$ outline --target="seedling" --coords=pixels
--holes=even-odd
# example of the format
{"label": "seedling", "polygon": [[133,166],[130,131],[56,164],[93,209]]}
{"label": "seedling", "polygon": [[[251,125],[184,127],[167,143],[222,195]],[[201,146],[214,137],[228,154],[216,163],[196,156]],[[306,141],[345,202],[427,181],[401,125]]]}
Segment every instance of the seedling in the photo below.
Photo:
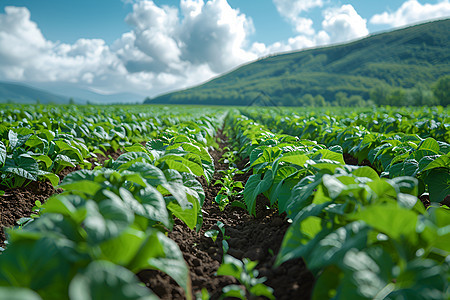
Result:
{"label": "seedling", "polygon": [[244,300],[254,297],[263,296],[269,299],[276,299],[273,295],[273,289],[265,285],[266,277],[257,278],[260,273],[255,269],[257,262],[244,258],[243,261],[237,259],[229,255],[224,255],[224,261],[217,271],[217,275],[231,276],[238,280],[242,285],[229,285],[223,288],[222,292],[221,299],[228,297],[235,297]]}
{"label": "seedling", "polygon": [[237,174],[242,174],[243,172],[236,168],[230,168],[230,169],[218,171],[225,175],[220,179],[215,182],[214,185],[220,184],[221,188],[216,197],[215,196],[215,200],[219,205],[220,210],[224,210],[226,206],[230,203],[230,199],[234,199],[239,197],[242,193],[243,185],[241,181],[236,181],[232,178]]}
{"label": "seedling", "polygon": [[225,256],[229,249],[229,246],[227,241],[230,237],[225,235],[225,230],[224,226],[225,226],[222,222],[218,221],[217,221],[216,225],[220,229],[218,230],[214,229],[209,229],[211,230],[206,231],[204,235],[207,237],[210,237],[213,241],[215,243],[217,239],[219,234],[219,230],[221,232],[223,237],[222,242],[223,255]]}
{"label": "seedling", "polygon": [[35,219],[40,217],[41,212],[43,208],[43,204],[38,200],[36,202],[35,200],[35,205],[32,209],[32,213],[33,212],[30,216],[31,217],[26,217],[20,218],[17,222],[20,228],[21,227],[25,226],[30,223]]}

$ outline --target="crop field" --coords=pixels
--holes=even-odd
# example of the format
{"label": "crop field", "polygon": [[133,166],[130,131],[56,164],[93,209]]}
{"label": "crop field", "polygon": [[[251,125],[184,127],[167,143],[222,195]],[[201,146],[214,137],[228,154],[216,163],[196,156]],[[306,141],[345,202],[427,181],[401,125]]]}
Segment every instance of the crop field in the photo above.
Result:
{"label": "crop field", "polygon": [[98,106],[14,105],[2,104],[0,132],[0,300],[21,299],[347,299],[450,299],[450,109],[439,108],[293,108],[170,106]]}

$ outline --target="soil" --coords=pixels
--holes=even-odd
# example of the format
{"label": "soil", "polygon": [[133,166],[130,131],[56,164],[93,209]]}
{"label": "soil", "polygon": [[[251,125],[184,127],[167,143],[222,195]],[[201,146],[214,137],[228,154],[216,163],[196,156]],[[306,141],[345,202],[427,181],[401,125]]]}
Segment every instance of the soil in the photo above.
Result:
{"label": "soil", "polygon": [[370,167],[378,173],[378,175],[382,174],[372,165],[368,159],[365,159],[359,163],[357,158],[348,153],[345,153],[343,154],[344,162],[349,165],[360,166],[368,166]]}
{"label": "soil", "polygon": [[53,186],[48,182],[35,181],[37,182],[30,182],[25,188],[5,189],[5,194],[0,197],[0,246],[4,247],[4,242],[6,238],[4,230],[5,227],[11,227],[17,225],[18,220],[23,217],[29,217],[32,213],[32,209],[35,205],[35,201],[40,201],[43,203],[52,195],[60,191],[55,190]]}
{"label": "soil", "polygon": [[[200,292],[203,288],[207,289],[212,299],[218,299],[222,292],[222,288],[230,284],[239,284],[234,278],[226,276],[216,276],[215,273],[220,265],[223,255],[221,233],[215,243],[209,238],[204,236],[205,231],[212,229],[217,229],[217,220],[225,224],[225,234],[230,248],[227,253],[239,259],[246,257],[259,262],[257,268],[261,276],[268,278],[265,284],[273,288],[276,299],[310,299],[314,282],[314,278],[301,259],[289,261],[276,268],[273,268],[276,256],[280,248],[283,237],[289,225],[284,215],[280,216],[276,210],[268,208],[269,204],[268,199],[262,196],[257,197],[256,216],[250,216],[245,210],[229,205],[222,212],[213,200],[221,188],[212,184],[222,176],[216,171],[227,169],[229,165],[219,162],[225,137],[219,132],[220,149],[209,152],[214,159],[216,172],[209,186],[204,179],[200,179],[204,189],[206,197],[203,209],[203,226],[198,233],[189,229],[182,221],[176,220],[174,229],[167,235],[178,244],[189,267],[191,275],[192,287],[194,294]],[[186,299],[183,290],[168,276],[156,271],[145,270],[139,273],[138,277],[162,299]],[[252,173],[237,175],[234,179],[245,182]],[[246,162],[245,160],[237,164],[242,167]]]}
{"label": "soil", "polygon": [[[33,212],[32,210],[37,200],[43,203],[53,194],[62,192],[62,189],[55,189],[48,181],[44,182],[40,181],[30,181],[27,186],[13,189],[8,189],[4,186],[0,186],[0,190],[6,191],[4,195],[0,197],[0,248],[5,246],[4,242],[6,238],[4,228],[16,226],[21,217],[29,217]],[[109,151],[106,153],[107,157],[96,153],[97,157],[88,159],[88,161],[92,163],[92,168],[95,167],[95,163],[102,165],[110,157],[115,159],[123,153],[120,149],[118,152]],[[79,165],[75,167],[67,167],[58,174],[61,180],[71,172],[82,169]]]}

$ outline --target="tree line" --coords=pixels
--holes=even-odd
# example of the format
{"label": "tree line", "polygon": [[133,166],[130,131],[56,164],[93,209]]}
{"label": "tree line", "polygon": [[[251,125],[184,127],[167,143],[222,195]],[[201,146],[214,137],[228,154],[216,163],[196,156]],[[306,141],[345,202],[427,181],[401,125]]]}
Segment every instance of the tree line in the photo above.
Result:
{"label": "tree line", "polygon": [[298,98],[288,95],[288,99],[284,99],[280,105],[321,107],[330,106],[360,107],[376,105],[405,106],[434,106],[438,105],[445,106],[450,105],[450,74],[440,78],[430,87],[420,83],[416,84],[413,88],[407,88],[393,87],[387,84],[374,87],[369,93],[369,97],[365,99],[360,95],[350,95],[345,92],[339,92],[335,93],[334,98],[325,100],[323,96],[317,95],[306,94]]}

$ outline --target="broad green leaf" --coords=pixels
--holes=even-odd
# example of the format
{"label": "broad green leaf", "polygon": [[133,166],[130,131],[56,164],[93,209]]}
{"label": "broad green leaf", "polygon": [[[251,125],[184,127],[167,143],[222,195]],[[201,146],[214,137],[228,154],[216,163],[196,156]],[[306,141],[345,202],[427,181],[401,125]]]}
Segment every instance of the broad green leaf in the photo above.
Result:
{"label": "broad green leaf", "polygon": [[282,157],[280,158],[280,162],[283,161],[288,162],[292,164],[297,165],[301,167],[304,167],[304,165],[309,158],[304,154],[302,152],[296,151],[291,152],[283,153]]}
{"label": "broad green leaf", "polygon": [[145,150],[146,150],[144,146],[138,143],[137,144],[133,144],[132,146],[125,147],[125,150],[128,152],[145,152]]}
{"label": "broad green leaf", "polygon": [[343,157],[344,156],[340,153],[335,152],[327,149],[322,149],[316,152],[321,154],[321,159],[326,159],[335,161],[340,163],[341,164],[345,164]]}
{"label": "broad green leaf", "polygon": [[56,195],[49,198],[44,205],[45,211],[47,213],[51,213],[60,214],[68,217],[75,221],[79,225],[85,218],[87,213],[85,208],[86,200],[78,195]]}
{"label": "broad green leaf", "polygon": [[53,162],[50,157],[49,157],[46,155],[41,155],[37,156],[34,156],[35,160],[44,162],[45,166],[46,166],[46,170],[49,170],[51,167],[53,163]]}
{"label": "broad green leaf", "polygon": [[35,292],[29,289],[20,287],[0,287],[0,300],[42,300],[42,298]]}
{"label": "broad green leaf", "polygon": [[[59,170],[58,171],[62,170],[63,168],[68,166],[71,167],[75,167],[74,161],[69,157],[67,155],[61,154],[57,154],[57,155],[54,160],[54,165],[57,166],[64,167]],[[57,172],[57,168],[55,168],[53,169]]]}
{"label": "broad green leaf", "polygon": [[105,190],[104,192],[110,199],[103,200],[98,204],[91,200],[86,201],[87,216],[83,222],[83,226],[87,233],[88,234],[87,239],[91,244],[97,244],[118,236],[134,221],[134,215],[123,203],[119,197],[110,191]]}
{"label": "broad green leaf", "polygon": [[342,272],[339,268],[334,265],[325,268],[318,277],[314,286],[312,298],[311,299],[313,300],[332,299],[336,292],[337,287],[339,286],[340,280],[342,276]]}
{"label": "broad green leaf", "polygon": [[191,208],[187,208],[183,209],[178,203],[172,202],[167,203],[167,209],[173,213],[177,217],[181,220],[190,228],[194,230],[197,224],[197,220],[199,209],[199,204],[198,195],[194,195],[195,191],[189,189],[185,189],[187,198],[191,205]]}
{"label": "broad green leaf", "polygon": [[100,244],[101,254],[100,259],[103,259],[119,265],[125,266],[129,264],[136,254],[145,240],[146,235],[143,231],[130,227],[128,227],[118,236],[114,238],[106,240],[106,241]]}
{"label": "broad green leaf", "polygon": [[[204,203],[205,197],[205,192],[201,184],[192,174],[184,173],[183,176],[183,184],[185,187],[190,189],[196,192],[198,196],[200,207],[202,207]],[[241,182],[235,182],[235,187],[238,187],[243,188],[243,187]]]}
{"label": "broad green leaf", "polygon": [[448,260],[445,268],[442,263],[429,259],[415,258],[407,263],[406,268],[402,268],[400,274],[397,276],[395,284],[395,290],[387,296],[391,299],[428,299],[433,300],[448,299],[448,275]]}
{"label": "broad green leaf", "polygon": [[432,155],[430,156],[424,156],[421,160],[420,158],[419,165],[419,170],[417,171],[421,172],[432,162],[436,160],[436,159],[440,157],[440,155]]}
{"label": "broad green leaf", "polygon": [[275,264],[278,265],[288,260],[304,256],[314,249],[315,245],[327,235],[330,231],[328,228],[323,228],[321,224],[322,220],[319,216],[322,212],[330,203],[330,202],[318,205],[312,204],[303,209],[295,218],[293,222],[288,229],[283,239],[282,245]]}
{"label": "broad green leaf", "polygon": [[248,213],[255,215],[256,197],[260,194],[268,190],[272,184],[273,181],[272,176],[272,171],[270,170],[265,173],[263,180],[261,178],[261,174],[255,174],[250,176],[245,186],[243,194],[244,194],[244,199],[247,206]]}
{"label": "broad green leaf", "polygon": [[153,187],[149,186],[139,192],[139,198],[144,208],[144,212],[142,215],[146,217],[151,220],[159,221],[160,222],[167,227],[170,227],[169,215],[166,206],[163,196]]}
{"label": "broad green leaf", "polygon": [[428,166],[421,171],[423,171],[432,170],[430,169],[439,168],[450,168],[450,154],[448,154],[440,156],[428,164]]}
{"label": "broad green leaf", "polygon": [[342,262],[346,275],[342,277],[338,293],[338,297],[342,297],[342,299],[386,299],[386,297],[394,288],[394,284],[390,283],[392,279],[391,271],[393,267],[393,263],[388,253],[377,247],[378,248],[370,248],[365,251],[359,251],[356,249],[350,249],[345,255]]}
{"label": "broad green leaf", "polygon": [[85,180],[88,181],[94,181],[96,177],[96,176],[101,173],[99,171],[91,170],[87,170],[83,169],[85,170],[80,170],[72,172],[65,176],[61,184],[62,185],[68,184],[76,182]]}
{"label": "broad green leaf", "polygon": [[272,205],[277,201],[278,203],[278,209],[280,213],[284,212],[286,211],[289,204],[289,200],[291,199],[291,192],[298,182],[294,179],[290,178],[286,178],[282,180],[275,186],[277,187],[272,187],[272,192],[269,197]]}
{"label": "broad green leaf", "polygon": [[257,166],[261,164],[267,164],[271,163],[281,154],[281,150],[277,147],[267,147],[269,148],[265,148],[261,156],[260,156],[249,166],[252,167]]}
{"label": "broad green leaf", "polygon": [[[349,188],[349,184],[350,183],[354,185],[354,180],[352,177],[346,176],[339,176],[339,177],[332,175],[325,174],[322,178],[322,183],[325,188],[327,193],[331,199],[336,199],[342,192],[343,191]],[[350,182],[345,182],[346,179],[350,181]]]}
{"label": "broad green leaf", "polygon": [[244,271],[244,267],[243,262],[229,255],[225,255],[224,257],[224,261],[223,262],[217,271],[217,275],[227,276],[231,276],[235,278],[240,278],[243,271]]}
{"label": "broad green leaf", "polygon": [[155,300],[159,298],[151,292],[151,290],[141,285],[135,275],[127,269],[107,261],[98,260],[90,263],[84,272],[76,275],[71,282],[69,288],[69,295],[71,300],[85,300],[104,299],[119,300],[123,299],[132,300]]}
{"label": "broad green leaf", "polygon": [[314,176],[308,176],[301,179],[299,183],[293,188],[291,193],[292,197],[289,200],[287,212],[288,217],[294,219],[301,210],[305,207],[311,204],[313,198],[312,196],[317,188],[322,182],[322,178],[323,174],[319,173]]}
{"label": "broad green leaf", "polygon": [[[101,184],[90,180],[69,181],[63,180],[64,181],[60,184],[60,188],[61,187],[67,191],[76,192],[81,192],[85,194],[93,196],[94,195],[102,188]],[[64,183],[66,182],[71,182],[69,183]]]}
{"label": "broad green leaf", "polygon": [[172,143],[174,144],[179,143],[190,143],[191,141],[188,136],[184,135],[178,135],[172,139],[171,142]]}
{"label": "broad green leaf", "polygon": [[247,299],[245,291],[243,287],[239,285],[237,285],[231,284],[233,285],[228,285],[223,288],[222,291],[223,294],[221,295],[225,298],[235,298],[243,300],[245,300]]}
{"label": "broad green leaf", "polygon": [[170,195],[176,200],[179,206],[183,209],[191,209],[192,207],[187,198],[186,191],[183,185],[179,183],[168,183],[160,186],[158,186],[157,190],[164,196],[166,197]]}
{"label": "broad green leaf", "polygon": [[204,160],[208,162],[212,162],[212,159],[210,155],[207,150],[203,147],[198,146],[190,143],[184,143],[180,146],[186,151],[196,154],[200,156],[202,160]]}
{"label": "broad green leaf", "polygon": [[0,256],[0,286],[6,286],[25,287],[35,291],[44,299],[59,299],[62,295],[66,295],[71,276],[73,263],[69,260],[77,257],[71,256],[75,251],[73,243],[58,239],[46,238],[40,238],[39,240],[24,237],[23,239],[12,241],[6,250]]}
{"label": "broad green leaf", "polygon": [[407,176],[401,176],[403,177],[399,177],[391,179],[388,181],[397,189],[397,193],[404,193],[412,195],[417,196],[418,192],[418,180],[415,178]]}
{"label": "broad green leaf", "polygon": [[15,150],[17,148],[22,146],[32,135],[33,134],[28,134],[21,136],[20,136],[15,132],[11,130],[9,130],[8,135],[9,142],[9,146],[11,150]]}
{"label": "broad green leaf", "polygon": [[430,195],[430,201],[435,202],[442,202],[450,193],[450,169],[439,168],[433,169],[429,171],[428,175],[423,179],[428,186],[428,190]]}
{"label": "broad green leaf", "polygon": [[434,139],[430,137],[421,142],[419,147],[418,150],[430,150],[434,152],[439,153],[440,149],[438,142]]}
{"label": "broad green leaf", "polygon": [[113,164],[112,167],[114,169],[119,169],[127,167],[137,162],[143,162],[152,163],[152,158],[147,153],[143,152],[128,152],[130,153],[125,153],[119,156]]}
{"label": "broad green leaf", "polygon": [[367,186],[376,194],[378,199],[396,199],[397,195],[397,192],[394,186],[387,181],[382,179],[378,179],[370,182],[367,182]]}
{"label": "broad green leaf", "polygon": [[262,296],[272,300],[275,300],[275,298],[273,295],[273,289],[267,286],[262,283],[258,283],[250,288],[249,293],[250,291],[250,294],[261,297]]}
{"label": "broad green leaf", "polygon": [[138,173],[133,172],[125,170],[120,172],[121,175],[123,180],[131,185],[132,183],[133,185],[135,184],[141,187],[145,187],[149,184],[141,177],[142,176]]}
{"label": "broad green leaf", "polygon": [[185,291],[189,300],[192,293],[188,267],[185,262],[181,251],[176,243],[167,237],[161,232],[154,231],[152,235],[148,237],[131,263],[127,266],[131,271],[136,272],[146,268],[150,268],[159,270],[165,273],[174,279]]}
{"label": "broad green leaf", "polygon": [[354,175],[360,177],[366,177],[372,180],[378,180],[379,178],[379,177],[376,171],[371,168],[367,166],[363,166],[363,167],[358,168],[351,172]]}
{"label": "broad green leaf", "polygon": [[289,177],[298,171],[295,167],[289,166],[283,166],[277,170],[277,172],[275,175],[274,182],[278,182]]}
{"label": "broad green leaf", "polygon": [[172,169],[166,169],[168,170],[164,170],[163,173],[168,183],[177,183],[182,184],[183,182],[183,177],[179,171]]}
{"label": "broad green leaf", "polygon": [[190,173],[197,176],[201,176],[205,174],[204,173],[203,168],[199,165],[193,162],[182,157],[177,156],[173,155],[166,155],[162,157],[157,161],[160,163],[164,162],[167,166],[168,169],[172,169],[176,170],[180,172],[185,172]]}
{"label": "broad green leaf", "polygon": [[58,186],[60,179],[58,176],[58,175],[48,172],[44,172],[46,173],[40,173],[40,175],[49,180],[53,187],[54,187]]}
{"label": "broad green leaf", "polygon": [[26,154],[20,154],[15,160],[7,159],[4,166],[1,168],[2,172],[12,173],[21,177],[31,180],[36,181],[38,172],[39,171],[39,167],[35,159],[30,156]]}
{"label": "broad green leaf", "polygon": [[417,240],[416,227],[418,217],[417,213],[394,204],[388,204],[384,205],[380,204],[381,205],[374,205],[366,207],[360,211],[350,215],[348,217],[353,220],[359,220],[363,221],[377,230],[398,241],[403,237],[413,242]]}
{"label": "broad green leaf", "polygon": [[356,249],[361,250],[366,247],[369,228],[362,222],[353,222],[343,227],[338,228],[324,238],[317,244],[315,249],[304,257],[310,270],[319,270],[329,265],[333,264],[337,265],[341,263],[346,253],[351,249]]}
{"label": "broad green leaf", "polygon": [[[74,159],[77,159],[77,161],[81,161],[83,160],[83,156],[80,151],[80,150],[66,142],[59,140],[57,141],[55,141],[56,146],[60,149],[59,150],[67,156],[68,156]],[[76,158],[74,157],[75,155],[76,157]]]}
{"label": "broad green leaf", "polygon": [[427,241],[427,246],[437,248],[442,250],[446,252],[446,253],[450,253],[450,211],[442,207],[435,207],[431,206],[427,211],[429,214],[427,219],[423,218],[419,219],[420,223],[418,225],[418,232],[423,239]]}

